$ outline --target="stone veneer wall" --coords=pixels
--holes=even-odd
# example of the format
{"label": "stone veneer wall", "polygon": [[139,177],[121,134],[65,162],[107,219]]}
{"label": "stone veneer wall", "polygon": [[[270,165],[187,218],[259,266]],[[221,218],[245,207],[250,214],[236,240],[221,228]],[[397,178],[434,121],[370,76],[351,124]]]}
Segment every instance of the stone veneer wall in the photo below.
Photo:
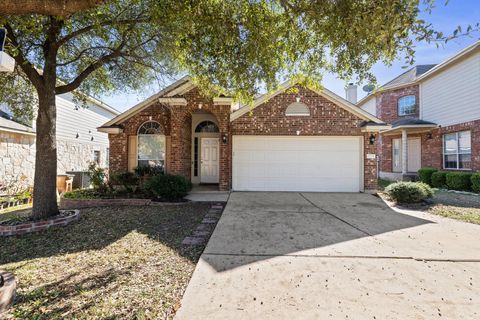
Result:
{"label": "stone veneer wall", "polygon": [[18,182],[22,181],[27,186],[33,184],[34,169],[35,163],[35,136],[16,133],[4,132],[0,132],[0,183],[10,184],[12,182]]}
{"label": "stone veneer wall", "polygon": [[[5,183],[9,184],[14,181],[17,185],[28,186],[32,186],[34,181],[35,159],[35,136],[31,135],[26,135],[18,133],[0,132],[0,183]],[[68,171],[83,171],[87,170],[89,164],[93,159],[93,150],[100,150],[100,162],[103,167],[107,166],[107,146],[103,145],[88,144],[71,141],[59,140],[57,143],[57,155],[58,159],[57,166],[57,170],[58,174],[62,174]]]}

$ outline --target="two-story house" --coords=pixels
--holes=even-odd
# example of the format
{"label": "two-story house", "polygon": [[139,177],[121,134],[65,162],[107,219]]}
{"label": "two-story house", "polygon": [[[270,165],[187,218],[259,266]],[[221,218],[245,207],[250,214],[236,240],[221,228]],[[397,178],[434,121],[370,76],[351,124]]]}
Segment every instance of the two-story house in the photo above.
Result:
{"label": "two-story house", "polygon": [[[57,112],[57,171],[59,175],[69,172],[79,172],[86,171],[90,162],[94,161],[104,168],[108,168],[109,148],[108,135],[97,131],[98,126],[118,115],[118,111],[98,100],[91,97],[87,97],[87,107],[80,106],[75,103],[71,94],[56,96]],[[25,186],[31,186],[33,183],[35,163],[35,121],[31,124],[20,121],[12,117],[8,107],[2,106],[0,110],[0,184],[12,184],[21,183]]]}
{"label": "two-story house", "polygon": [[422,167],[432,167],[445,170],[480,170],[480,40],[440,64],[418,65],[392,80],[358,102],[359,107],[387,123],[391,124],[391,128],[379,134],[377,150],[380,177],[397,180],[414,175]]}

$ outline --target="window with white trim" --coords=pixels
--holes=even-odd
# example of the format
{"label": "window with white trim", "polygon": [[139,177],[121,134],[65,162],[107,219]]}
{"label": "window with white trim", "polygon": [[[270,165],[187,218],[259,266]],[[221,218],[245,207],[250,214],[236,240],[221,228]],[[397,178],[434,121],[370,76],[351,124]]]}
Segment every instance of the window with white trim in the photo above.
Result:
{"label": "window with white trim", "polygon": [[409,96],[405,96],[398,99],[398,115],[401,116],[411,115],[416,113],[416,99],[415,95],[407,95]]}
{"label": "window with white trim", "polygon": [[471,131],[462,131],[443,135],[443,160],[445,169],[450,169],[467,170],[471,169]]}
{"label": "window with white trim", "polygon": [[138,133],[138,147],[137,151],[138,157],[138,166],[142,166],[159,167],[164,169],[165,160],[165,156],[166,142],[165,135],[161,134],[161,129],[159,123],[152,121],[150,121],[145,123],[139,128]]}

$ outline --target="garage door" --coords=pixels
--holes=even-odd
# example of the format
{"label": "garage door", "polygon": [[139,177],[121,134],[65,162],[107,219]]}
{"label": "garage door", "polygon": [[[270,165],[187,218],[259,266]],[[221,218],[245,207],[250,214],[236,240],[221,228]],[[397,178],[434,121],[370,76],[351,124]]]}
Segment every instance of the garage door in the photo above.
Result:
{"label": "garage door", "polygon": [[233,166],[232,170],[233,180],[233,189],[239,191],[308,191],[331,192],[357,192],[363,189],[361,170],[362,141],[360,137],[335,137],[319,136],[313,137],[283,136],[233,136]]}

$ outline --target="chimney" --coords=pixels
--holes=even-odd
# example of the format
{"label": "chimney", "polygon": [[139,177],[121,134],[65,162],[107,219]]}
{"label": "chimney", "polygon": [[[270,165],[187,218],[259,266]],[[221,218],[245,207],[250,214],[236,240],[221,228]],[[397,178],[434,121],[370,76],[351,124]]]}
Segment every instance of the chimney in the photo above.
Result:
{"label": "chimney", "polygon": [[346,96],[346,100],[347,100],[353,104],[356,104],[357,102],[357,86],[352,83],[349,83],[348,86],[345,87]]}

